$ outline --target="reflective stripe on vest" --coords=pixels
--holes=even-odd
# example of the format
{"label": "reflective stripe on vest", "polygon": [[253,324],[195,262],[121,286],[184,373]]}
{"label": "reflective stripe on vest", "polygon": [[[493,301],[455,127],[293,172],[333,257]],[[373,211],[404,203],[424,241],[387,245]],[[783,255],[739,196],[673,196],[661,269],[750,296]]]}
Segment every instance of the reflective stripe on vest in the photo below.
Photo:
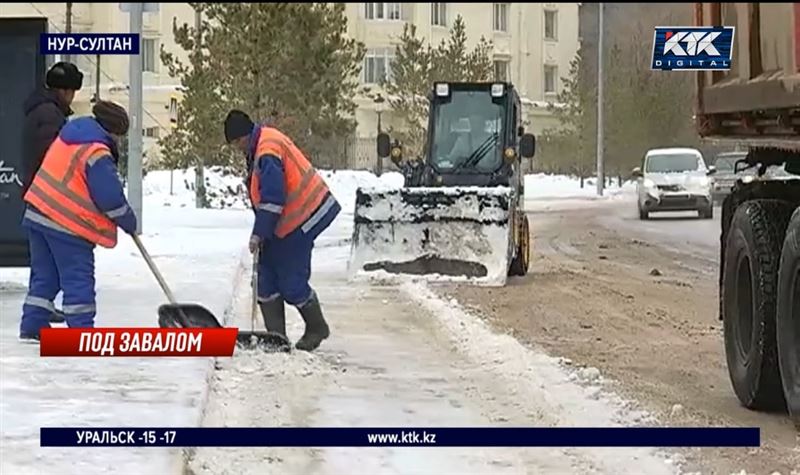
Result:
{"label": "reflective stripe on vest", "polygon": [[[263,127],[260,132],[250,180],[250,197],[254,209],[262,209],[270,203],[260,204],[260,178],[256,171],[259,165],[258,160],[265,155],[274,155],[282,161],[284,170],[284,184],[286,197],[275,232],[280,239],[302,226],[305,233],[324,216],[324,212],[318,217],[319,213],[327,206],[326,211],[330,209],[336,201],[323,203],[326,197],[333,199],[328,187],[309,161],[294,143],[281,132],[273,128]],[[313,222],[309,227],[304,225]]]}
{"label": "reflective stripe on vest", "polygon": [[127,210],[117,209],[105,214],[98,210],[91,198],[84,169],[87,163],[92,163],[110,153],[107,147],[100,143],[77,145],[68,145],[58,137],[49,149],[24,198],[26,202],[34,206],[39,213],[26,212],[27,218],[42,225],[78,236],[104,247],[113,248],[117,241],[117,233],[116,224],[109,218]]}

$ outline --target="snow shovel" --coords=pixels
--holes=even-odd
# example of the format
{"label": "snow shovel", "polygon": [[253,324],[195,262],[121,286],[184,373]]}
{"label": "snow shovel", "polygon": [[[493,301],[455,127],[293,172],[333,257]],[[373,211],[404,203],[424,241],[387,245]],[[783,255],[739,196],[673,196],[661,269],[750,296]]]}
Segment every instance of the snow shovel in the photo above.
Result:
{"label": "snow shovel", "polygon": [[269,352],[283,351],[288,352],[291,348],[291,344],[286,337],[281,334],[267,331],[255,331],[255,326],[256,316],[258,312],[258,271],[259,251],[257,250],[253,255],[253,260],[251,282],[251,327],[250,331],[245,331],[239,330],[237,337],[237,342],[239,346],[245,349],[254,349],[259,348]]}
{"label": "snow shovel", "polygon": [[151,257],[144,247],[139,237],[135,235],[131,236],[146,262],[149,268],[155,277],[169,302],[168,304],[163,304],[158,308],[159,322],[160,327],[165,328],[222,328],[222,326],[216,318],[210,311],[199,305],[195,304],[180,304],[176,302],[175,298]]}

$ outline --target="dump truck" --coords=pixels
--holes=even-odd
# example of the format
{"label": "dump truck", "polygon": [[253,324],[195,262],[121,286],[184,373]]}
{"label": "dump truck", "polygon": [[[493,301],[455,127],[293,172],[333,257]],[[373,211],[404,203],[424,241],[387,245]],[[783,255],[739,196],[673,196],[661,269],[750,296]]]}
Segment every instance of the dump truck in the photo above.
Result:
{"label": "dump truck", "polygon": [[385,133],[378,135],[377,151],[380,158],[389,158],[401,169],[405,178],[404,187],[399,189],[361,188],[357,189],[351,254],[348,267],[351,275],[411,275],[446,281],[464,281],[481,285],[504,286],[508,276],[521,276],[527,274],[530,257],[530,241],[528,220],[523,210],[524,184],[521,159],[534,157],[536,139],[523,128],[520,96],[511,83],[434,83],[428,98],[428,120],[422,156],[404,159],[402,145]]}
{"label": "dump truck", "polygon": [[[695,24],[699,26],[734,26],[735,31],[730,70],[696,72],[696,125],[701,138],[714,144],[743,146],[748,152],[736,163],[736,170],[753,169],[756,173],[737,179],[722,204],[720,241],[719,316],[723,322],[725,354],[733,388],[742,405],[755,410],[787,409],[795,421],[800,421],[800,179],[800,95],[800,3],[695,3]],[[787,174],[766,173],[772,167],[783,167]]]}
{"label": "dump truck", "polygon": [[43,85],[46,68],[46,57],[39,53],[40,33],[47,33],[47,18],[0,18],[0,64],[5,65],[3,86],[0,90],[0,223],[0,268],[9,267],[28,267],[30,260],[26,233],[21,225],[22,217],[25,207],[22,194],[23,187],[33,179],[33,170],[24,162],[22,150],[22,127],[24,116],[23,102],[33,90]]}

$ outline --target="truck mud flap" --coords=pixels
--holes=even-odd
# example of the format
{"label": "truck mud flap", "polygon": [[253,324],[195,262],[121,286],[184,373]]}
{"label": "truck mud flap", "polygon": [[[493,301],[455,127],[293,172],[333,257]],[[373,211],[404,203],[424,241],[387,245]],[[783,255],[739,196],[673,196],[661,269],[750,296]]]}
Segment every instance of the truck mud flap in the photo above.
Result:
{"label": "truck mud flap", "polygon": [[409,188],[389,190],[357,189],[351,252],[348,268],[351,277],[365,276],[410,275],[438,281],[466,281],[484,285],[505,285],[511,255],[510,212],[512,197],[511,189],[506,187],[486,188]]}

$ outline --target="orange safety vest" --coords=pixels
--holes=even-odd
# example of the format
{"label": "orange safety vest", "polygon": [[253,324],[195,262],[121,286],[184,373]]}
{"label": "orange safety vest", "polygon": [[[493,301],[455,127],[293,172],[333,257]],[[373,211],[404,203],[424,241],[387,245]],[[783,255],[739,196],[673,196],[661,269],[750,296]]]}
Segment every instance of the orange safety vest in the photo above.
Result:
{"label": "orange safety vest", "polygon": [[283,238],[304,224],[318,209],[324,200],[329,194],[329,188],[310,162],[295,144],[286,135],[274,128],[262,126],[256,150],[250,180],[249,192],[252,205],[255,209],[260,204],[260,178],[257,172],[259,158],[265,155],[273,155],[281,160],[284,168],[284,183],[286,196],[284,205],[275,230],[276,237]]}
{"label": "orange safety vest", "polygon": [[46,153],[41,165],[24,197],[25,201],[33,206],[48,218],[69,232],[104,247],[113,248],[117,242],[117,228],[116,223],[100,211],[93,202],[90,195],[85,172],[87,162],[91,163],[100,158],[110,154],[109,148],[101,143],[96,143],[69,145],[59,138],[55,140]]}

